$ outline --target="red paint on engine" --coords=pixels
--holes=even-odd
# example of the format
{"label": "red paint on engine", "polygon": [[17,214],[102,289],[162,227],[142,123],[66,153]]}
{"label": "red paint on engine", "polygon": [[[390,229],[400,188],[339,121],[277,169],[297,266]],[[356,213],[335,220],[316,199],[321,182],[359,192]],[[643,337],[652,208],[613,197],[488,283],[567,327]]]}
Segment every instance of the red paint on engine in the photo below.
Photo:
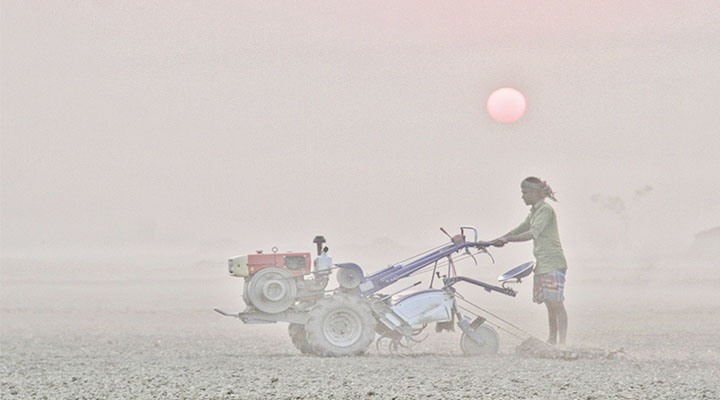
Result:
{"label": "red paint on engine", "polygon": [[299,275],[311,272],[311,257],[310,253],[275,253],[273,254],[254,254],[248,255],[248,264],[249,274],[252,275],[264,268],[271,267],[278,267],[284,269],[294,275]]}

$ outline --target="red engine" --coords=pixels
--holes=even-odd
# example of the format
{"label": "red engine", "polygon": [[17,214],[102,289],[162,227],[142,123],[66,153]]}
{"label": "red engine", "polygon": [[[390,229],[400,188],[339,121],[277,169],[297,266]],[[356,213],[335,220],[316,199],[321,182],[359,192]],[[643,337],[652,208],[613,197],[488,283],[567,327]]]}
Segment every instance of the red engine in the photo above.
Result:
{"label": "red engine", "polygon": [[327,248],[321,249],[324,238],[318,236],[315,241],[318,245],[318,256],[315,260],[315,270],[311,272],[311,256],[310,252],[300,253],[292,252],[278,253],[275,247],[272,254],[265,254],[261,253],[236,256],[229,259],[228,264],[229,272],[232,276],[245,278],[245,284],[243,298],[248,305],[266,313],[277,313],[285,311],[301,299],[307,300],[323,296],[323,291],[327,285],[328,278],[332,265],[332,259],[327,254]]}
{"label": "red engine", "polygon": [[251,276],[265,268],[272,267],[280,268],[293,275],[301,275],[311,272],[311,257],[310,253],[291,253],[256,254],[237,256],[229,259],[229,273],[234,276],[243,277]]}
{"label": "red engine", "polygon": [[277,267],[282,268],[294,275],[299,275],[311,272],[311,257],[310,253],[275,253],[273,254],[256,254],[248,256],[248,273],[252,275],[262,269],[269,267]]}

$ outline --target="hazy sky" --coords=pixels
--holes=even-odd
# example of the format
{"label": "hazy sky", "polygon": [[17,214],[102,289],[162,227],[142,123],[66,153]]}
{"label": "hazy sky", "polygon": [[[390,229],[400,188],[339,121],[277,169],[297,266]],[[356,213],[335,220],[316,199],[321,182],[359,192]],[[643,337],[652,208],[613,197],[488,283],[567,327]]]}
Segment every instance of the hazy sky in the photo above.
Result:
{"label": "hazy sky", "polygon": [[[273,246],[310,251],[315,234],[325,234],[334,249],[356,257],[378,240],[388,238],[397,243],[382,251],[414,252],[444,241],[438,226],[454,231],[462,224],[478,225],[483,239],[491,239],[517,225],[528,213],[520,198],[519,181],[531,174],[548,180],[557,193],[561,235],[570,259],[628,245],[637,253],[687,247],[695,233],[720,225],[720,106],[720,2],[615,1],[589,2],[360,2],[117,1],[41,2],[3,0],[0,19],[2,80],[1,240],[3,256],[104,255],[118,259],[140,249],[150,256],[182,251],[220,258]],[[528,113],[515,124],[493,122],[484,109],[488,94],[501,86],[516,86],[527,97]]]}

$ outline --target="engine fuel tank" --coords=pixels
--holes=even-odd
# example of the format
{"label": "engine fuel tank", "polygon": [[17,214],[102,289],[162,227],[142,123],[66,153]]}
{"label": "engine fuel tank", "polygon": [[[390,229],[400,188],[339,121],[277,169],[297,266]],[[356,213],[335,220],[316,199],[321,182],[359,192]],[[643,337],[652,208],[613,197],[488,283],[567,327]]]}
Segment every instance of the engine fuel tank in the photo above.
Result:
{"label": "engine fuel tank", "polygon": [[256,254],[236,256],[229,259],[228,264],[230,274],[239,277],[246,277],[254,274],[265,268],[272,267],[276,267],[281,268],[287,271],[292,275],[302,275],[310,272],[311,266],[311,260],[310,253],[275,253],[271,254]]}

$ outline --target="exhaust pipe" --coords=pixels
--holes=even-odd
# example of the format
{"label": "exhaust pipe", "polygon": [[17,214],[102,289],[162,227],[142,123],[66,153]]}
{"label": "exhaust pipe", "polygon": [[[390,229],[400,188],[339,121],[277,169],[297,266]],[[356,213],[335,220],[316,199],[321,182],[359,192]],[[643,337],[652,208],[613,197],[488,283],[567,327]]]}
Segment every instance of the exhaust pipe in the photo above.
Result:
{"label": "exhaust pipe", "polygon": [[326,241],[324,237],[322,236],[316,236],[313,241],[315,244],[316,242],[317,250],[317,254],[319,257],[322,253],[322,246]]}

